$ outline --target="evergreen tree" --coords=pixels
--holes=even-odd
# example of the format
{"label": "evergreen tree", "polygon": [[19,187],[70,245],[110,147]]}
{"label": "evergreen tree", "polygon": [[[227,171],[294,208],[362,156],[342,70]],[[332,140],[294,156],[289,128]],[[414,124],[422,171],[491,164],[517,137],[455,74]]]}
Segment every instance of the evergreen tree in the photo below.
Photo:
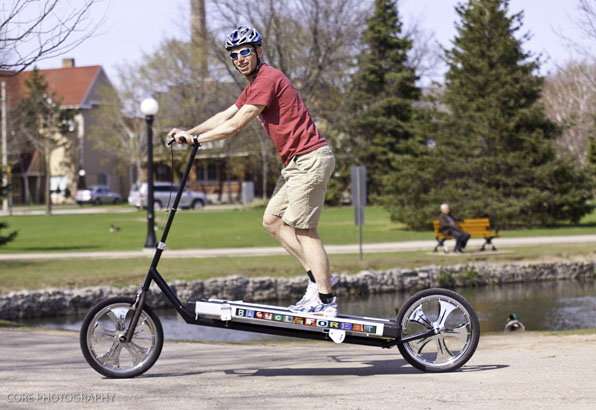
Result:
{"label": "evergreen tree", "polygon": [[[0,246],[5,245],[5,244],[14,240],[17,235],[17,231],[14,231],[5,236],[0,235]],[[8,228],[8,224],[4,223],[5,222],[0,222],[0,231],[1,233],[2,229]]]}
{"label": "evergreen tree", "polygon": [[[1,246],[11,241],[16,237],[17,233],[16,231],[10,232],[7,236],[3,236],[1,233],[2,230],[8,228],[8,224],[4,222],[0,222],[0,246]],[[8,192],[8,187],[6,186],[0,185],[0,202],[7,196]],[[6,170],[1,168],[0,169],[0,178]]]}
{"label": "evergreen tree", "polygon": [[396,1],[386,0],[374,0],[374,14],[367,20],[367,27],[363,34],[364,49],[359,59],[358,69],[354,77],[345,107],[346,111],[346,126],[344,130],[348,137],[342,140],[339,151],[340,163],[344,164],[343,174],[349,176],[349,165],[365,165],[367,169],[367,187],[370,195],[382,194],[382,178],[392,164],[392,157],[403,149],[403,145],[411,136],[409,128],[413,114],[412,101],[419,99],[420,91],[415,85],[416,77],[414,69],[408,66],[407,54],[412,46],[411,40],[402,35],[402,25],[398,13]]}
{"label": "evergreen tree", "polygon": [[[35,68],[24,82],[26,89],[25,98],[21,100],[15,111],[16,127],[19,134],[24,136],[28,143],[43,155],[45,170],[45,200],[46,214],[51,214],[51,202],[50,179],[51,175],[50,158],[52,151],[60,147],[68,147],[68,123],[75,117],[76,109],[60,109],[61,100],[54,92],[50,92],[48,83],[44,76]],[[75,138],[71,132],[70,137]]]}
{"label": "evergreen tree", "polygon": [[[500,226],[519,226],[550,225],[560,221],[576,222],[592,209],[589,201],[592,197],[593,182],[587,171],[578,169],[571,159],[559,157],[553,142],[559,130],[545,117],[543,107],[539,101],[543,79],[535,74],[540,62],[522,49],[522,43],[527,40],[527,35],[516,36],[522,26],[522,12],[508,17],[509,0],[470,0],[465,4],[457,6],[456,10],[461,19],[452,48],[446,54],[449,68],[443,100],[447,112],[434,114],[440,125],[435,131],[436,148],[431,150],[419,148],[420,155],[405,159],[420,173],[414,187],[408,187],[402,178],[413,175],[412,170],[392,178],[399,180],[395,195],[399,200],[392,212],[392,217],[399,218],[411,226],[428,226],[438,213],[441,201],[451,203],[455,213],[461,217],[491,216],[491,221]],[[420,212],[414,216],[408,210],[416,209]]]}
{"label": "evergreen tree", "polygon": [[588,138],[587,157],[587,163],[588,167],[591,167],[593,176],[596,172],[596,121]]}

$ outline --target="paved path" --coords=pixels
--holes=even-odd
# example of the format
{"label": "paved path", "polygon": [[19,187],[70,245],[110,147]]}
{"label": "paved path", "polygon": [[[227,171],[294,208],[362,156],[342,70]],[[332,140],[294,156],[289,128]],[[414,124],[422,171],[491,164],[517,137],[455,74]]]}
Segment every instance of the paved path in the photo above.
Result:
{"label": "paved path", "polygon": [[[286,251],[280,247],[248,247],[246,248],[191,249],[184,250],[168,249],[163,253],[163,258],[196,258],[252,256],[285,255]],[[136,258],[153,256],[153,250],[140,250],[134,251],[90,252],[27,253],[15,254],[0,254],[0,260],[39,259],[48,259],[99,258],[103,259],[120,258]],[[577,235],[573,236],[556,236],[509,238],[497,238],[494,243],[499,247],[516,246],[533,246],[545,244],[574,243],[596,243],[596,235]],[[437,243],[433,240],[417,241],[363,244],[363,253],[381,252],[415,251],[424,250],[432,251]],[[325,245],[328,254],[359,253],[359,244],[351,245]],[[477,249],[484,243],[483,239],[471,239],[468,244],[468,250]]]}
{"label": "paved path", "polygon": [[[138,209],[133,206],[124,205],[120,206],[84,205],[86,206],[66,205],[54,205],[51,212],[54,215],[77,214],[117,213],[129,213],[136,212]],[[45,208],[39,206],[35,207],[19,206],[14,208],[10,213],[6,210],[0,209],[0,216],[7,216],[11,215],[16,216],[45,215]],[[201,212],[210,211],[215,211],[239,209],[243,209],[242,205],[238,204],[211,204],[203,208]]]}
{"label": "paved path", "polygon": [[596,409],[596,348],[596,335],[551,335],[535,332],[482,336],[478,349],[468,364],[457,372],[441,374],[421,373],[403,361],[397,350],[319,342],[248,344],[215,344],[166,341],[161,357],[145,375],[134,379],[116,380],[104,378],[89,367],[81,354],[77,333],[61,331],[0,329],[0,409],[119,409],[128,408],[151,409],[364,409],[541,409]]}

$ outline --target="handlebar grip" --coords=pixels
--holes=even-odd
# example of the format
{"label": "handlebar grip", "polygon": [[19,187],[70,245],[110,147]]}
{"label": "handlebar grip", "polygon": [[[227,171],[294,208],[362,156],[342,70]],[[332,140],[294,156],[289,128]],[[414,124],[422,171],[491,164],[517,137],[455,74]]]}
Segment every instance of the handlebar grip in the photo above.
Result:
{"label": "handlebar grip", "polygon": [[[192,138],[194,144],[198,144],[197,140],[198,138],[198,136],[197,135],[193,135]],[[173,144],[176,140],[175,138],[171,138],[168,142],[167,145],[169,146]],[[182,143],[186,143],[186,138],[182,136],[182,137],[179,138],[181,144]],[[200,147],[200,144],[199,145]]]}

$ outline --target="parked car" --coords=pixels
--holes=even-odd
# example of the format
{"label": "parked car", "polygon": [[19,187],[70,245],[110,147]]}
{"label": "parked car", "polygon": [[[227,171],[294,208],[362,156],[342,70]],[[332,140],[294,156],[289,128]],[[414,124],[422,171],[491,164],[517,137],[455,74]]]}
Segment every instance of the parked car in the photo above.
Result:
{"label": "parked car", "polygon": [[136,206],[138,209],[141,206],[140,199],[139,185],[134,185],[131,189],[128,196],[128,204],[132,206]]}
{"label": "parked car", "polygon": [[109,191],[108,187],[104,186],[95,186],[90,189],[81,189],[77,191],[74,198],[76,202],[80,205],[87,203],[100,204],[110,203],[114,204],[120,202],[121,198],[119,194],[114,192]]}
{"label": "parked car", "polygon": [[[173,204],[179,185],[162,182],[156,182],[154,185],[154,209],[158,210]],[[197,210],[202,209],[207,203],[207,196],[202,192],[192,191],[188,189],[184,189],[179,204],[179,208],[189,208]],[[147,208],[148,183],[142,183],[140,187],[133,187],[129,194],[128,200],[130,204],[139,208]]]}

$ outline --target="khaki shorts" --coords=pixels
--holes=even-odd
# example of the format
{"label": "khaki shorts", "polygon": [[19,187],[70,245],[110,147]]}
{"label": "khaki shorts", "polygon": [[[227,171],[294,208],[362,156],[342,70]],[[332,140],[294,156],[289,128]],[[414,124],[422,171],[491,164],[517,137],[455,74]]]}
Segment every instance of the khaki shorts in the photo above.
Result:
{"label": "khaki shorts", "polygon": [[278,216],[287,224],[293,228],[304,229],[316,228],[319,220],[324,202],[327,185],[335,165],[334,155],[329,146],[326,145],[307,153],[295,156],[286,167],[282,170],[271,199],[266,209],[265,214]]}

